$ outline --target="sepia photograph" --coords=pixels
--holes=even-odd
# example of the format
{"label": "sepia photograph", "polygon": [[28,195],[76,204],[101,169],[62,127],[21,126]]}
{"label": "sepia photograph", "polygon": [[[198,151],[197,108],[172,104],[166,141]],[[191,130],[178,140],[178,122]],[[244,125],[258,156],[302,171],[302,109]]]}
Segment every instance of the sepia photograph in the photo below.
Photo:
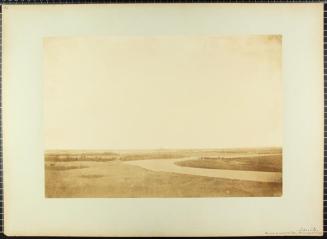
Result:
{"label": "sepia photograph", "polygon": [[250,4],[212,3],[132,4],[85,4],[7,5],[2,7],[3,65],[2,75],[3,171],[3,228],[6,236],[85,237],[219,237],[264,236],[322,236],[324,231],[323,209],[324,183],[324,38],[324,3]]}
{"label": "sepia photograph", "polygon": [[321,236],[324,232],[324,53],[324,3],[267,3],[249,4],[245,3],[95,4],[7,4],[2,7],[2,91],[3,229],[5,236],[42,237],[188,237]]}
{"label": "sepia photograph", "polygon": [[50,198],[150,198],[229,197],[282,197],[283,147],[282,116],[282,35],[214,35],[209,36],[77,37],[48,37],[43,39],[43,93],[45,197]]}

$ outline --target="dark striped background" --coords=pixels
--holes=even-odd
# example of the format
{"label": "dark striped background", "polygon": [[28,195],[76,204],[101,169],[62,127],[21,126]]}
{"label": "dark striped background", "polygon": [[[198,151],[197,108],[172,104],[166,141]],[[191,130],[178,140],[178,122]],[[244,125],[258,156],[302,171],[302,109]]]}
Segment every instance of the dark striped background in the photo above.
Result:
{"label": "dark striped background", "polygon": [[3,165],[3,161],[2,138],[3,140],[2,133],[2,7],[0,7],[0,234],[3,233],[4,222],[3,211]]}

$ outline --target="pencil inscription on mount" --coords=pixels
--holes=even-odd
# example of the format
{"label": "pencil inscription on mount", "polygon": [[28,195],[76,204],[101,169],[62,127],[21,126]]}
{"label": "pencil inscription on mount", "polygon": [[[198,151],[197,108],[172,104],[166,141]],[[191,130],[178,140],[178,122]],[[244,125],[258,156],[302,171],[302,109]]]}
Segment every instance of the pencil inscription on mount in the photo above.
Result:
{"label": "pencil inscription on mount", "polygon": [[282,88],[281,73],[282,37],[278,35],[250,35],[246,36],[158,37],[96,37],[92,38],[58,37],[44,39],[44,77],[45,197],[57,198],[86,197],[215,197],[282,196]]}

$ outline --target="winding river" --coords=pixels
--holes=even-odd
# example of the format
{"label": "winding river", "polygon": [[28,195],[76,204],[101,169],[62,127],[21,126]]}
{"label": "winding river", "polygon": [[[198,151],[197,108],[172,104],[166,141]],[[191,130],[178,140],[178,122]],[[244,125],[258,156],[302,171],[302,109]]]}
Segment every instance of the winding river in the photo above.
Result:
{"label": "winding river", "polygon": [[196,158],[184,158],[180,159],[157,159],[141,160],[127,161],[124,163],[131,165],[142,167],[142,168],[154,171],[165,172],[194,175],[228,179],[242,180],[262,182],[281,182],[282,177],[282,173],[278,172],[273,172],[251,171],[234,170],[216,169],[195,168],[191,167],[184,167],[176,165],[175,162],[183,161],[192,159]]}

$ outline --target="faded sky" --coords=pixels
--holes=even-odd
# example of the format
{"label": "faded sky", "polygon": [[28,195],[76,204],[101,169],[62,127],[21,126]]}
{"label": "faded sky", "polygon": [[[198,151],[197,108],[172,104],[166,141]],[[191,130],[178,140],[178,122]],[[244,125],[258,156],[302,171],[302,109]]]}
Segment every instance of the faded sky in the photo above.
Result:
{"label": "faded sky", "polygon": [[239,147],[282,146],[282,97],[281,64],[281,36],[195,37],[80,38],[45,38],[44,43],[44,113],[45,149],[141,149],[164,148],[214,148]]}

